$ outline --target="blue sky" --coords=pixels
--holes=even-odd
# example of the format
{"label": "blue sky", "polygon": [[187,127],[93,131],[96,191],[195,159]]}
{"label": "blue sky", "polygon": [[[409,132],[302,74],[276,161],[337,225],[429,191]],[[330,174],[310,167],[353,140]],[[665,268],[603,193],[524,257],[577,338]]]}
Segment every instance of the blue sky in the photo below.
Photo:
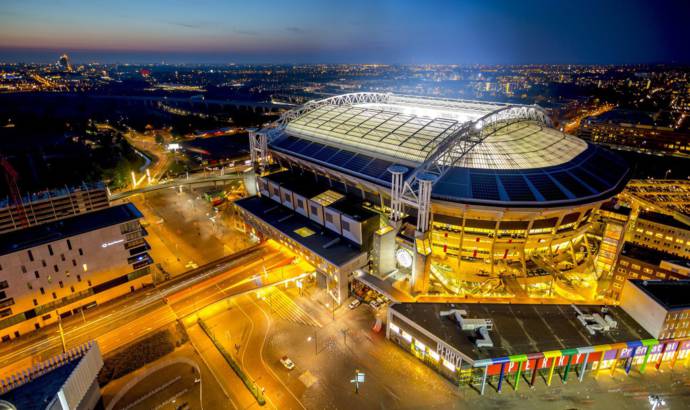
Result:
{"label": "blue sky", "polygon": [[288,1],[142,0],[77,1],[73,0],[1,0],[0,5],[0,60],[53,61],[57,52],[67,51],[77,60],[156,62],[164,60],[171,62],[406,63],[605,63],[690,62],[690,45],[687,17],[690,13],[690,1],[592,0],[550,1],[455,1],[361,0],[331,1],[293,0]]}

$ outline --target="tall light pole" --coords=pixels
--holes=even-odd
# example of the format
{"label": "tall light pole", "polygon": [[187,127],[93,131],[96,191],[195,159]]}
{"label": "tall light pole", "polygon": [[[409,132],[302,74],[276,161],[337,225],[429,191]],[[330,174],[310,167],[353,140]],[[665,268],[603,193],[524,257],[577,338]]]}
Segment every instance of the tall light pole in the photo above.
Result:
{"label": "tall light pole", "polygon": [[64,337],[64,333],[61,321],[61,317],[58,311],[56,309],[56,314],[58,318],[58,330],[61,340],[63,351],[63,353],[66,353],[67,349],[66,348],[66,342]]}

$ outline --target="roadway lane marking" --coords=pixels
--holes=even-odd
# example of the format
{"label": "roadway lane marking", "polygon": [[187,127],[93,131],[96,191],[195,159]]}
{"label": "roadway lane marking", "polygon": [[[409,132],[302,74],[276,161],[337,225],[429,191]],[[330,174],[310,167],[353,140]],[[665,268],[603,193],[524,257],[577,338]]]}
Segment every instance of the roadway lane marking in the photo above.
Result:
{"label": "roadway lane marking", "polygon": [[270,332],[271,324],[271,319],[269,315],[254,301],[254,299],[250,298],[252,303],[262,312],[267,321],[267,327],[262,344],[260,350],[260,359],[265,368],[269,370],[269,371],[273,376],[290,394],[304,410],[307,410],[303,403],[297,397],[274,371],[271,367],[266,364],[263,353],[267,338]]}

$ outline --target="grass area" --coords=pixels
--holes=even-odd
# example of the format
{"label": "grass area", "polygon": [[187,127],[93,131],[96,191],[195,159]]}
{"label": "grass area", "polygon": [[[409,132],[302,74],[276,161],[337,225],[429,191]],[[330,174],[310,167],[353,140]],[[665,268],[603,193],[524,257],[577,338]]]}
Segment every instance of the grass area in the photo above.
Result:
{"label": "grass area", "polygon": [[242,381],[255,398],[258,404],[263,406],[266,402],[262,391],[248,376],[240,366],[217,340],[211,329],[208,327],[202,319],[198,319],[198,324],[209,337],[220,352],[226,361]]}
{"label": "grass area", "polygon": [[182,325],[179,322],[174,328],[166,329],[159,331],[117,351],[110,355],[104,358],[104,365],[98,376],[99,385],[103,387],[111,381],[122,377],[174,351],[176,347],[180,346],[188,341],[188,337]]}

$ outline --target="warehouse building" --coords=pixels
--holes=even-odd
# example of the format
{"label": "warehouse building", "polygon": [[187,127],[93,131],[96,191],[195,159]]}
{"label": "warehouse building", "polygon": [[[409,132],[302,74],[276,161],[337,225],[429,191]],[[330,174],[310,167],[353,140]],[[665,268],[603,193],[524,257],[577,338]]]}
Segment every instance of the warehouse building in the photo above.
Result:
{"label": "warehouse building", "polygon": [[621,308],[577,305],[401,303],[392,305],[388,311],[387,338],[459,386],[473,386],[483,395],[489,385],[499,392],[509,383],[515,391],[525,384],[532,386],[541,382],[551,387],[554,380],[565,382],[576,379],[580,381],[588,374],[597,376],[619,372],[627,374],[634,370],[643,373],[648,366],[653,365],[658,369],[662,364],[675,365],[676,361],[686,359],[690,350],[690,340],[683,338],[658,340]]}

